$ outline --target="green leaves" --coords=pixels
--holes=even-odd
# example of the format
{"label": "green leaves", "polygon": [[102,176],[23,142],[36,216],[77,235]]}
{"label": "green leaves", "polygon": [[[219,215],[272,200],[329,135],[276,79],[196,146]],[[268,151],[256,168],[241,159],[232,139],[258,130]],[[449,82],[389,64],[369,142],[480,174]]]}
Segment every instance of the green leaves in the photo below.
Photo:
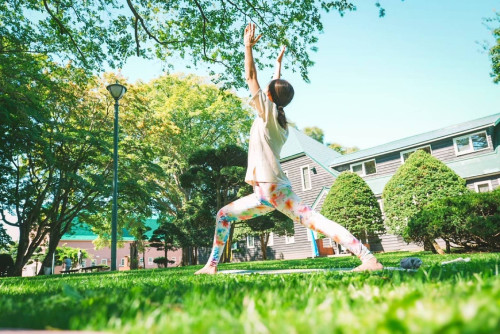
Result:
{"label": "green leaves", "polygon": [[384,208],[386,218],[385,222],[389,232],[407,237],[407,222],[426,205],[437,199],[452,196],[456,196],[464,194],[468,192],[464,180],[442,162],[422,150],[416,150],[396,172],[386,185],[383,192]]}
{"label": "green leaves", "polygon": [[375,196],[372,191],[363,179],[358,174],[350,172],[342,172],[332,185],[322,207],[321,213],[326,217],[338,223],[343,226],[356,236],[366,242],[369,235],[384,232],[384,228],[381,211]]}

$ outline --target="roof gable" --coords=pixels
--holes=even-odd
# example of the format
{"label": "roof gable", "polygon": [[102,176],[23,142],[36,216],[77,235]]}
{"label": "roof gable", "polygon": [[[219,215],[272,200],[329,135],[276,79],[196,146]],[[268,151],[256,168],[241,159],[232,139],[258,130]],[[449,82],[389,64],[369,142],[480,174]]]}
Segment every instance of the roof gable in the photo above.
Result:
{"label": "roof gable", "polygon": [[293,127],[289,127],[289,136],[282,149],[280,155],[281,161],[288,160],[291,158],[303,155],[307,155],[327,171],[337,176],[337,172],[328,167],[333,161],[334,158],[342,156],[341,154],[321,143],[310,137]]}

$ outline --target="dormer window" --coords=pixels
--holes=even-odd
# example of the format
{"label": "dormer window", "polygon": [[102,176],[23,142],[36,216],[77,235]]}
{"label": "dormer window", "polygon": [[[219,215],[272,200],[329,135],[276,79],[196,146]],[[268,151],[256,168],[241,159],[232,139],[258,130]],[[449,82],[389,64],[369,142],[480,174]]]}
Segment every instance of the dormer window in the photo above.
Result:
{"label": "dormer window", "polygon": [[431,154],[431,149],[430,145],[425,146],[408,150],[402,151],[401,154],[401,160],[403,164],[407,159],[408,159],[411,154],[418,150],[422,150],[430,154]]}
{"label": "dormer window", "polygon": [[465,135],[467,136],[458,137],[453,139],[456,156],[460,155],[480,151],[489,148],[489,144],[487,135],[485,131],[481,131],[473,134]]}
{"label": "dormer window", "polygon": [[375,160],[370,160],[360,163],[351,165],[351,171],[361,176],[365,176],[369,175],[376,174],[376,164]]}

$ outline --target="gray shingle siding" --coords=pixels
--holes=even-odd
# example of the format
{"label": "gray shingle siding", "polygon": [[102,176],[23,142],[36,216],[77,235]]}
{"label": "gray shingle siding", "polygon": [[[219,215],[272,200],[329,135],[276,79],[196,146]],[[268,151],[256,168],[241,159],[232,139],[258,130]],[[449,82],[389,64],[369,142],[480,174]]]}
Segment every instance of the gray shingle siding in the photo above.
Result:
{"label": "gray shingle siding", "polygon": [[[435,141],[427,144],[415,145],[414,147],[404,148],[396,152],[381,155],[374,158],[368,158],[364,161],[375,159],[377,172],[376,174],[366,176],[362,177],[367,180],[385,175],[394,174],[398,168],[402,165],[401,156],[401,152],[420,147],[429,145],[433,156],[446,163],[460,158],[478,156],[489,152],[493,152],[495,148],[492,136],[494,130],[493,126],[486,129],[473,131],[456,136]],[[453,138],[457,138],[486,130],[489,147],[490,148],[475,152],[464,154],[457,156],[455,152]],[[333,167],[333,169],[339,172],[350,170],[351,163]]]}

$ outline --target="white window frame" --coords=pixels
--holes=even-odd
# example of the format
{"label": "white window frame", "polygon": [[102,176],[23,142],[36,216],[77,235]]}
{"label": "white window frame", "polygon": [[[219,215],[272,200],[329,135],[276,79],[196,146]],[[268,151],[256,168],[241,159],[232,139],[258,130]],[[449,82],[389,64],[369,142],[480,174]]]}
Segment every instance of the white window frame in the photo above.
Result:
{"label": "white window frame", "polygon": [[231,246],[231,250],[235,250],[238,249],[238,243],[236,240]]}
{"label": "white window frame", "polygon": [[142,258],[139,258],[139,264],[143,264],[144,262],[144,258],[140,257]]}
{"label": "white window frame", "polygon": [[[246,241],[247,243],[247,247],[248,249],[252,249],[255,248],[255,237],[253,236],[247,235]],[[252,243],[250,243],[250,240],[252,240]]]}
{"label": "white window frame", "polygon": [[97,264],[97,260],[95,259],[94,258],[91,262],[91,266],[96,266]]}
{"label": "white window frame", "polygon": [[285,235],[285,244],[294,244],[295,242],[294,235]]}
{"label": "white window frame", "polygon": [[273,232],[270,232],[268,240],[267,246],[274,246],[274,236]]}
{"label": "white window frame", "polygon": [[121,264],[118,266],[123,267],[125,266],[125,258],[121,258],[120,263]]}
{"label": "white window frame", "polygon": [[86,267],[86,260],[82,260],[81,263],[81,267]]}
{"label": "white window frame", "polygon": [[[304,191],[311,190],[312,188],[311,171],[311,167],[310,169],[309,165],[304,165],[300,167],[300,173],[301,177],[302,189]],[[304,169],[307,169],[307,175],[309,179],[309,187],[307,188],[305,188],[304,172]]]}
{"label": "white window frame", "polygon": [[[480,131],[462,136],[454,138],[453,139],[454,148],[455,152],[455,155],[458,156],[466,154],[478,152],[489,149],[490,148],[490,144],[488,139],[488,135],[486,130],[482,130],[484,131]],[[474,150],[471,137],[478,134],[482,134],[480,133],[484,133],[486,137],[486,141],[488,146],[485,148],[477,150]],[[460,152],[458,151],[457,140],[463,139],[464,138],[469,138],[469,141],[470,149],[466,151]]]}
{"label": "white window frame", "polygon": [[148,257],[148,265],[153,265],[154,264],[153,259],[154,261],[153,257]]}
{"label": "white window frame", "polygon": [[479,186],[484,184],[488,184],[489,191],[491,192],[493,189],[491,180],[486,180],[484,181],[479,181],[474,183],[475,192],[478,193],[479,193]]}
{"label": "white window frame", "polygon": [[108,263],[107,259],[101,259],[101,265],[108,265]]}
{"label": "white window frame", "polygon": [[[350,167],[350,171],[353,172],[353,167],[360,165],[362,165],[362,174],[360,175],[361,177],[368,176],[376,175],[377,173],[377,166],[376,159],[371,159],[359,163],[351,164]],[[373,161],[375,165],[375,173],[374,173],[367,175],[366,172],[365,167],[365,163],[370,162]]]}
{"label": "white window frame", "polygon": [[401,161],[402,165],[405,161],[403,156],[406,153],[414,152],[420,149],[427,148],[428,146],[431,156],[432,154],[432,150],[431,145],[427,145],[423,146],[407,150],[403,151],[400,152]]}

